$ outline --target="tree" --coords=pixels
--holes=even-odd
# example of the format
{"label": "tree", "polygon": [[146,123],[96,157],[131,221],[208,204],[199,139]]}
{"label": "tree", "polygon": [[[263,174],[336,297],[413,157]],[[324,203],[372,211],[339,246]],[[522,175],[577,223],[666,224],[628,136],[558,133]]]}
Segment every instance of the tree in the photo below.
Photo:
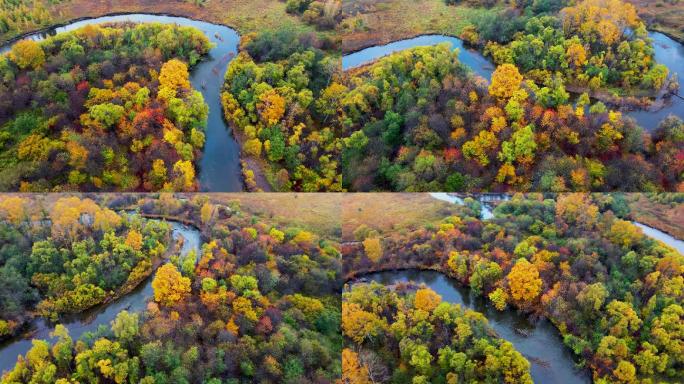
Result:
{"label": "tree", "polygon": [[191,291],[191,282],[189,278],[183,277],[177,269],[175,265],[171,263],[167,263],[159,268],[152,283],[152,286],[154,290],[154,297],[156,301],[166,306],[172,306],[183,300]]}
{"label": "tree", "polygon": [[40,44],[32,40],[25,39],[19,41],[12,46],[10,56],[20,69],[25,69],[29,67],[33,69],[37,69],[43,65],[45,61],[45,54]]}
{"label": "tree", "polygon": [[7,197],[0,199],[0,217],[10,221],[15,225],[17,225],[28,218],[28,201],[22,197],[14,196],[7,196]]}
{"label": "tree", "polygon": [[498,288],[492,292],[488,296],[494,305],[497,310],[501,311],[505,310],[507,305],[508,295],[502,288]]}
{"label": "tree", "polygon": [[373,338],[379,336],[381,331],[386,325],[385,321],[372,312],[368,312],[355,303],[348,303],[344,302],[342,305],[342,329],[347,337],[351,338],[356,343],[361,344],[365,341]]}
{"label": "tree", "polygon": [[118,313],[111,325],[111,329],[118,340],[129,343],[135,340],[139,333],[139,316],[135,313],[130,313],[125,310]]}
{"label": "tree", "polygon": [[516,91],[518,91],[523,80],[523,76],[519,72],[517,67],[512,64],[504,64],[497,67],[492,76],[491,84],[489,87],[489,92],[491,95],[500,99],[507,99],[513,96]]}
{"label": "tree", "polygon": [[379,261],[383,254],[382,246],[381,241],[378,237],[373,237],[371,238],[366,238],[363,242],[364,248],[367,258],[373,262]]}
{"label": "tree", "polygon": [[359,361],[358,354],[347,348],[342,349],[342,384],[371,384],[368,373],[368,369]]}
{"label": "tree", "polygon": [[134,229],[131,229],[128,233],[125,242],[125,244],[137,251],[139,251],[142,249],[143,241],[143,237],[141,233]]}
{"label": "tree", "polygon": [[542,281],[539,276],[539,273],[536,266],[524,258],[520,258],[512,268],[507,277],[512,296],[514,300],[525,302],[530,302],[537,298],[541,291]]}
{"label": "tree", "polygon": [[441,300],[441,296],[436,293],[432,290],[428,288],[424,288],[416,291],[415,300],[415,308],[426,311],[431,312],[440,304]]}
{"label": "tree", "polygon": [[179,89],[189,89],[190,87],[188,68],[185,63],[177,59],[171,59],[162,65],[159,76],[160,90],[165,89],[171,91],[174,97]]}

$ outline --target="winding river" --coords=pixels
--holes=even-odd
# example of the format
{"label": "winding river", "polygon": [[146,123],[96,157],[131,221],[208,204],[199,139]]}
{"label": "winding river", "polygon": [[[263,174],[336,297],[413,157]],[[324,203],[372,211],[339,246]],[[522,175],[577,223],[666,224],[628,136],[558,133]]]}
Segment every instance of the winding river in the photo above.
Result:
{"label": "winding river", "polygon": [[[536,383],[590,383],[592,378],[587,370],[576,368],[572,353],[564,344],[558,331],[548,320],[544,319],[533,324],[524,316],[512,310],[500,312],[496,310],[482,297],[473,295],[468,287],[436,271],[400,270],[373,273],[364,275],[357,281],[372,280],[387,285],[391,285],[402,282],[412,282],[426,285],[441,295],[443,299],[451,303],[456,303],[484,314],[487,318],[491,327],[503,338],[511,342],[531,363],[531,374]],[[645,235],[665,243],[684,255],[684,242],[656,229],[634,222],[641,229]],[[440,193],[430,193],[433,198],[453,204],[463,204],[463,200],[454,194]],[[491,207],[483,200],[482,205],[482,218],[486,220],[494,217]],[[508,195],[498,197],[502,200],[508,200]]]}
{"label": "winding river", "polygon": [[[72,339],[76,340],[85,333],[95,331],[101,326],[109,327],[110,323],[115,319],[118,313],[124,310],[131,312],[142,312],[146,307],[148,300],[153,296],[152,281],[152,276],[150,276],[134,290],[128,294],[112,302],[94,307],[81,313],[69,316],[61,322],[68,330]],[[39,339],[52,341],[50,334],[54,329],[54,324],[40,318],[34,321],[27,335],[9,340],[0,344],[0,375],[5,371],[11,370],[15,364],[19,355],[25,355],[32,345],[32,339]],[[184,257],[194,250],[199,255],[201,244],[200,232],[194,228],[177,222],[169,221],[172,228],[172,238],[176,241],[183,237],[182,246],[179,252],[181,257]]]}
{"label": "winding river", "polygon": [[[490,81],[495,65],[477,51],[469,48],[465,48],[461,39],[455,37],[443,35],[423,35],[417,37],[393,42],[383,45],[366,48],[343,56],[342,61],[342,68],[346,70],[364,65],[384,56],[403,50],[419,46],[429,46],[444,43],[450,43],[453,49],[460,49],[459,57],[460,61],[470,67],[474,73]],[[648,32],[653,41],[656,62],[666,65],[669,69],[671,75],[677,74],[678,78],[684,82],[684,45],[659,32]],[[684,118],[684,99],[672,95],[662,108],[656,111],[643,110],[624,111],[624,114],[635,119],[637,123],[647,131],[653,131],[664,118],[671,114]]]}
{"label": "winding river", "polygon": [[[542,320],[533,324],[528,321],[527,317],[512,310],[500,312],[496,310],[481,297],[477,297],[471,294],[470,289],[436,271],[426,271],[406,270],[398,271],[379,272],[362,276],[363,278],[387,285],[410,281],[419,284],[424,284],[442,296],[443,301],[458,304],[484,314],[489,324],[498,334],[502,338],[512,343],[516,349],[530,361],[532,378],[537,383],[591,383],[590,374],[585,370],[576,369],[571,351],[565,347],[558,331],[548,320]],[[521,331],[526,332],[527,336],[523,335]]]}
{"label": "winding river", "polygon": [[[228,192],[241,191],[243,187],[239,157],[239,146],[232,136],[228,126],[223,117],[220,94],[228,64],[238,52],[239,36],[234,29],[221,25],[175,16],[145,14],[123,14],[80,20],[69,24],[25,36],[26,38],[38,41],[55,34],[74,30],[92,24],[124,22],[153,22],[195,27],[203,32],[215,45],[206,58],[191,69],[190,79],[194,88],[200,91],[209,107],[205,145],[199,168],[199,182],[201,191],[218,192]],[[13,43],[9,43],[0,48],[0,53],[8,51]]]}

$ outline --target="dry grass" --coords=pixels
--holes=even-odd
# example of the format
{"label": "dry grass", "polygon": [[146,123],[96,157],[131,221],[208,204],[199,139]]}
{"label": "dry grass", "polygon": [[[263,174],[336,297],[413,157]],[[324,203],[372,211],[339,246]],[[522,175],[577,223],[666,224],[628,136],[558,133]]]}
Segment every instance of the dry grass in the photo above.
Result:
{"label": "dry grass", "polygon": [[362,224],[374,229],[386,235],[393,232],[420,228],[429,223],[433,223],[456,212],[456,206],[433,198],[428,193],[351,193],[343,195],[341,216],[342,220],[342,239],[346,241],[354,240],[353,231]]}
{"label": "dry grass", "polygon": [[680,0],[626,0],[635,5],[640,15],[649,25],[650,29],[652,29],[663,32],[684,43],[684,1]]}
{"label": "dry grass", "polygon": [[[65,23],[71,20],[88,17],[96,17],[112,13],[165,13],[197,19],[227,25],[236,29],[242,34],[270,28],[277,28],[287,25],[297,24],[307,28],[313,28],[305,24],[297,17],[285,13],[285,2],[277,0],[209,0],[202,6],[197,6],[189,2],[181,0],[169,0],[165,1],[151,0],[71,0],[53,6],[50,10],[53,16],[53,24]],[[5,41],[13,36],[0,36]],[[28,30],[21,33],[31,32]]]}
{"label": "dry grass", "polygon": [[384,44],[389,42],[422,34],[435,33],[451,35],[458,35],[472,17],[487,10],[470,8],[466,6],[447,6],[444,0],[343,0],[343,11],[346,17],[339,29],[343,43],[343,52],[350,52],[374,45]]}
{"label": "dry grass", "polygon": [[216,193],[207,195],[215,203],[227,204],[233,201],[238,201],[241,207],[256,215],[267,218],[276,223],[289,226],[298,226],[330,238],[340,238],[340,210],[342,198],[342,194],[334,193]]}
{"label": "dry grass", "polygon": [[644,194],[634,194],[630,196],[630,207],[633,218],[637,221],[667,233],[679,239],[684,239],[684,204],[679,204],[674,206],[658,203],[651,200]]}

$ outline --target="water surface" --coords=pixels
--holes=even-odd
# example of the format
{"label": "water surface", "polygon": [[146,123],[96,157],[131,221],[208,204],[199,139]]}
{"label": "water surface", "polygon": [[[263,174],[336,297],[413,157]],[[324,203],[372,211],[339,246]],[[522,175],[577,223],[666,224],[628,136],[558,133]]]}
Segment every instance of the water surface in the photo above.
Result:
{"label": "water surface", "polygon": [[537,383],[591,383],[590,374],[585,370],[576,368],[571,351],[564,345],[557,329],[547,320],[542,320],[532,324],[526,317],[512,310],[498,311],[486,303],[485,299],[470,294],[470,289],[462,286],[456,281],[434,271],[425,271],[407,270],[372,273],[361,277],[387,285],[412,281],[418,284],[424,284],[439,294],[445,302],[458,304],[481,313],[488,319],[489,324],[497,333],[500,337],[512,343],[517,351],[523,354],[531,363],[531,373],[533,380]]}
{"label": "water surface", "polygon": [[[118,313],[124,310],[138,313],[143,312],[149,299],[153,297],[152,276],[150,276],[134,290],[128,294],[112,302],[94,307],[81,313],[69,316],[59,323],[67,328],[72,339],[76,340],[85,333],[95,331],[101,326],[109,327],[110,323],[115,319]],[[32,339],[47,340],[51,342],[56,340],[49,335],[55,329],[53,324],[41,318],[37,318],[30,327],[30,333],[24,337],[20,336],[0,343],[0,374],[13,368],[19,355],[25,355],[32,346]],[[179,253],[181,257],[187,256],[191,250],[195,250],[197,258],[199,257],[201,241],[199,231],[193,228],[180,223],[170,221],[172,228],[172,236],[175,241],[182,236],[183,244]]]}
{"label": "water surface", "polygon": [[[232,136],[228,126],[223,118],[220,93],[228,64],[238,52],[239,36],[234,29],[224,26],[182,17],[147,14],[126,14],[86,19],[26,36],[27,39],[39,41],[59,33],[72,31],[87,25],[95,24],[125,22],[153,22],[195,27],[203,32],[215,46],[210,51],[206,58],[191,69],[190,78],[193,87],[202,93],[209,109],[206,131],[206,140],[199,166],[198,180],[202,191],[221,192],[241,191],[243,187],[239,157],[239,146]],[[0,53],[8,51],[11,47],[12,43],[0,47]]]}
{"label": "water surface", "polygon": [[[460,49],[459,57],[460,61],[472,69],[474,73],[490,81],[495,66],[490,60],[475,50],[464,47],[462,39],[444,35],[422,35],[414,38],[396,41],[384,45],[374,46],[343,56],[342,61],[342,67],[346,70],[360,66],[399,51],[420,46],[430,46],[446,42],[451,44],[452,49]],[[666,65],[669,69],[671,76],[675,75],[684,83],[684,45],[659,32],[648,32],[653,41],[656,62]],[[657,111],[638,110],[632,111],[624,111],[624,115],[634,118],[639,125],[649,132],[656,129],[661,120],[672,114],[684,119],[684,100],[673,95],[666,101],[663,108]]]}

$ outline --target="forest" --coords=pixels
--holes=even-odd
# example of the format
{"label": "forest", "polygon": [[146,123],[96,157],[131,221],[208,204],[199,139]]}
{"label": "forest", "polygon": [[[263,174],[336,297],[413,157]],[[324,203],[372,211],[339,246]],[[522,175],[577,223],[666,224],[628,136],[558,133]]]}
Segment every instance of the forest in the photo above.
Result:
{"label": "forest", "polygon": [[586,92],[572,103],[562,79],[541,87],[525,79],[516,66],[504,63],[496,68],[489,85],[472,76],[447,45],[415,48],[391,55],[346,76],[343,84],[336,85],[344,90],[332,118],[345,128],[348,135],[342,157],[344,185],[351,190],[448,191],[499,190],[576,191],[636,191],[677,189],[682,181],[682,164],[677,160],[684,144],[681,133],[684,126],[681,119],[673,116],[663,121],[653,133],[646,132],[633,121],[599,101],[592,101]]}
{"label": "forest", "polygon": [[66,197],[58,199],[48,213],[26,197],[3,197],[0,201],[1,234],[0,249],[0,280],[2,284],[0,291],[0,306],[3,310],[0,316],[0,338],[7,338],[18,334],[34,315],[57,320],[60,315],[80,312],[126,293],[152,273],[153,265],[159,263],[170,247],[170,228],[164,223],[144,220],[141,216],[121,215],[86,198]]}
{"label": "forest", "polygon": [[[322,231],[310,231],[299,225],[284,226],[271,224],[275,217],[267,204],[287,205],[324,214],[330,211],[311,202],[292,203],[296,196],[268,197],[266,202],[245,197],[191,195],[191,198],[171,195],[100,195],[89,198],[36,195],[2,198],[2,288],[0,300],[4,309],[11,303],[20,317],[30,312],[34,302],[41,309],[78,311],[91,303],[80,297],[91,291],[110,292],[119,284],[133,284],[134,277],[152,273],[152,294],[142,312],[122,310],[111,321],[74,339],[56,316],[50,340],[33,340],[33,346],[2,378],[1,383],[62,383],[85,382],[148,383],[235,383],[252,382],[275,383],[333,383],[341,374],[341,260],[336,238]],[[170,241],[168,222],[182,222],[200,232],[202,246],[196,257],[179,258],[177,246],[189,239]],[[72,284],[79,284],[64,308],[50,303],[63,303],[53,297]],[[26,292],[24,302],[13,303],[18,287]],[[39,215],[60,218],[60,224],[51,226]],[[64,271],[52,271],[39,268],[56,268],[63,258]],[[18,321],[3,311],[4,324]],[[24,199],[24,204],[18,205],[16,199]]]}
{"label": "forest", "polygon": [[[580,364],[590,369],[595,383],[681,382],[684,369],[681,348],[684,338],[681,327],[684,312],[682,308],[683,256],[676,250],[647,236],[629,220],[634,206],[629,195],[568,193],[564,194],[515,194],[511,200],[497,202],[491,219],[481,219],[482,203],[467,197],[464,204],[450,208],[441,218],[413,228],[394,229],[362,224],[354,228],[346,227],[343,236],[344,275],[350,280],[373,271],[401,269],[436,270],[469,288],[473,295],[485,298],[499,311],[514,310],[533,318],[549,318],[561,334],[565,345],[574,353]],[[374,325],[365,329],[370,336],[385,329],[387,323],[372,312],[358,316],[350,325],[343,316],[343,328],[350,344],[355,330],[365,323]],[[412,357],[396,350],[397,344],[369,343],[365,348],[382,356],[390,355],[396,360],[383,360],[385,365],[399,359],[410,364]],[[380,293],[368,288],[372,293],[364,294],[366,308],[379,309],[390,304],[401,292]],[[442,371],[431,371],[430,375],[465,374],[464,365]],[[432,354],[440,348],[441,344],[424,340]],[[426,294],[425,302],[435,303],[434,295]]]}
{"label": "forest", "polygon": [[23,40],[13,45],[9,54],[0,58],[0,122],[2,129],[0,140],[0,189],[7,191],[118,191],[197,190],[196,165],[204,144],[204,129],[208,108],[201,93],[190,86],[188,68],[195,64],[208,52],[210,45],[205,35],[195,28],[148,23],[144,24],[100,25],[88,26],[38,42]]}
{"label": "forest", "polygon": [[343,294],[342,313],[342,327],[348,346],[342,352],[343,376],[347,383],[466,383],[472,382],[533,384],[529,372],[529,362],[508,342],[497,338],[482,314],[442,301],[440,296],[430,289],[407,286],[388,287],[377,283],[365,284],[355,284]]}

